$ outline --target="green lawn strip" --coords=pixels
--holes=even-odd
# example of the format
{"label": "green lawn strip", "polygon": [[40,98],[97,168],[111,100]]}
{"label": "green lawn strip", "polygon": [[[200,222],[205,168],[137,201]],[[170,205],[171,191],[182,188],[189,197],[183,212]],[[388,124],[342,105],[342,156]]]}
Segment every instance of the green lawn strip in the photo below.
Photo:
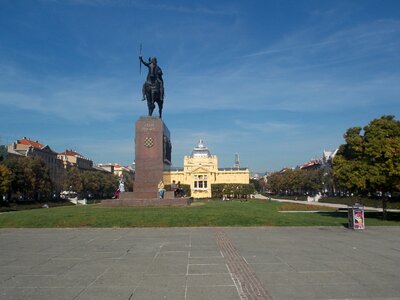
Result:
{"label": "green lawn strip", "polygon": [[318,205],[301,204],[293,203],[283,203],[278,207],[278,211],[336,211],[336,208]]}
{"label": "green lawn strip", "polygon": [[[376,198],[363,197],[357,196],[353,196],[355,197],[332,197],[322,198],[318,201],[324,203],[333,203],[349,205],[353,205],[356,203],[360,203],[366,206],[380,208],[382,208],[382,199]],[[388,200],[387,204],[387,208],[390,209],[400,209],[400,202],[398,198],[396,199],[393,198]]]}
{"label": "green lawn strip", "polygon": [[[183,207],[143,207],[121,208],[107,208],[96,205],[58,207],[46,209],[39,209],[4,213],[0,214],[0,228],[37,228],[92,227],[104,228],[115,227],[171,227],[194,226],[342,226],[347,224],[347,213],[342,212],[292,213],[279,213],[278,208],[284,204],[272,201],[252,200],[247,202],[233,201],[226,202],[218,201],[202,201],[203,205]],[[366,215],[366,226],[379,225],[400,225],[400,214],[388,214],[392,220],[382,222],[380,213],[368,213]]]}
{"label": "green lawn strip", "polygon": [[[382,207],[382,199],[380,198],[356,196],[350,197],[325,197],[321,198],[318,202],[325,203],[331,203],[349,205],[353,205],[356,203],[360,203],[366,206],[380,208]],[[292,196],[274,195],[272,198],[287,200],[293,200],[302,201],[306,202],[307,198],[306,196]],[[387,209],[400,209],[400,200],[397,196],[397,198],[389,198],[387,204]]]}
{"label": "green lawn strip", "polygon": [[51,202],[30,202],[26,203],[22,202],[17,203],[13,202],[8,203],[2,202],[0,202],[0,212],[19,211],[33,209],[41,209],[46,204],[50,207],[68,206],[72,206],[75,205],[70,202],[66,201],[57,201],[53,202],[49,201]]}

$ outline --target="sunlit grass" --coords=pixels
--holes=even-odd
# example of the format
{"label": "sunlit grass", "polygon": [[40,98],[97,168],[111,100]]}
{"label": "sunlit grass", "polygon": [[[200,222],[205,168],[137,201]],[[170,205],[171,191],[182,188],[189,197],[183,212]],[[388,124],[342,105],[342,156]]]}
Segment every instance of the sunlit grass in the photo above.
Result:
{"label": "sunlit grass", "polygon": [[[299,212],[287,214],[278,210],[287,208],[287,204],[272,201],[252,200],[247,202],[233,201],[226,202],[203,200],[204,205],[194,205],[186,207],[155,207],[107,208],[96,205],[58,207],[46,209],[39,209],[4,213],[0,214],[0,227],[7,228],[17,228],[21,227],[34,228],[97,227],[171,227],[194,226],[345,226],[347,222],[347,212],[326,211],[315,213]],[[366,213],[366,226],[385,225],[400,225],[400,214],[389,213],[390,220],[382,222],[380,213]],[[296,210],[292,205],[290,210]]]}

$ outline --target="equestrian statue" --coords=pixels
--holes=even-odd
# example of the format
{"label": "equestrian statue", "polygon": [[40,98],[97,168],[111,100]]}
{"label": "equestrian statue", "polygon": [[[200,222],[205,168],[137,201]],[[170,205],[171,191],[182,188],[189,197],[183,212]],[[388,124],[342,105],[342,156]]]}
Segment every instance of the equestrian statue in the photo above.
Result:
{"label": "equestrian statue", "polygon": [[141,55],[139,57],[140,63],[140,67],[142,63],[144,65],[148,68],[148,74],[145,83],[143,84],[142,91],[143,98],[142,101],[147,100],[148,110],[148,115],[151,117],[155,108],[155,103],[157,103],[159,110],[159,117],[162,118],[162,113],[164,97],[164,85],[162,76],[163,74],[161,68],[157,64],[157,58],[155,57],[152,58],[147,62],[144,61]]}

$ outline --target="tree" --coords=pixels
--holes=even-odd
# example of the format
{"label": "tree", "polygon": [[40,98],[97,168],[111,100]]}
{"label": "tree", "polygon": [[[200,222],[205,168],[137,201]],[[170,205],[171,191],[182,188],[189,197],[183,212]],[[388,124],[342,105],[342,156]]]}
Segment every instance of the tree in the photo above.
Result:
{"label": "tree", "polygon": [[9,158],[2,163],[12,172],[10,193],[20,194],[23,197],[34,200],[40,200],[43,196],[47,197],[50,193],[52,189],[52,183],[50,177],[49,170],[45,163],[41,158],[35,157],[23,157],[19,158]]}
{"label": "tree", "polygon": [[271,174],[268,178],[267,186],[271,191],[275,193],[288,195],[303,194],[314,194],[321,190],[323,186],[323,173],[322,169],[310,170],[303,170],[299,169],[295,170],[287,169],[283,172],[276,172]]}
{"label": "tree", "polygon": [[299,170],[299,174],[301,179],[301,187],[302,191],[307,193],[308,194],[315,194],[323,189],[323,173],[324,173],[323,169],[316,169],[314,170]]}
{"label": "tree", "polygon": [[90,194],[93,197],[98,194],[98,193],[100,189],[100,180],[95,171],[83,171],[81,174],[82,185],[82,189],[84,194],[84,197],[89,197]]}
{"label": "tree", "polygon": [[31,170],[30,175],[31,184],[32,190],[32,194],[35,201],[40,200],[45,194],[45,198],[51,193],[52,189],[52,182],[50,177],[50,173],[49,169],[45,163],[41,158],[36,157],[32,157],[32,159],[25,160],[25,167],[27,170]]}
{"label": "tree", "polygon": [[269,190],[270,192],[279,194],[283,190],[284,182],[283,184],[283,179],[284,179],[281,173],[277,172],[274,172],[269,175],[266,186]]}
{"label": "tree", "polygon": [[89,170],[83,171],[76,168],[71,168],[64,179],[63,185],[65,190],[71,190],[80,194],[80,196],[86,197],[90,194],[95,198],[100,198],[111,197],[115,191],[118,187],[118,177],[110,173],[106,173],[97,171],[93,171]]}
{"label": "tree", "polygon": [[100,173],[100,180],[101,178],[100,185],[100,190],[102,194],[101,197],[109,197],[114,194],[115,190],[117,189],[119,185],[119,181],[118,177],[110,173],[111,174]]}
{"label": "tree", "polygon": [[124,170],[123,172],[123,176],[125,181],[125,190],[128,191],[133,191],[134,181],[134,174],[133,172],[129,172]]}
{"label": "tree", "polygon": [[[11,186],[12,178],[12,174],[10,170],[5,166],[4,165],[0,165],[0,195],[7,195],[10,190]],[[0,201],[2,200],[1,198]]]}
{"label": "tree", "polygon": [[81,171],[74,167],[69,169],[64,182],[63,185],[64,190],[66,190],[70,191],[71,190],[78,193],[82,192],[83,188],[82,180],[81,175]]}
{"label": "tree", "polygon": [[251,179],[250,182],[251,183],[254,185],[255,189],[257,192],[261,192],[261,188],[260,179]]}
{"label": "tree", "polygon": [[[362,194],[372,194],[378,191],[385,195],[400,191],[400,121],[395,120],[394,116],[390,115],[375,119],[362,129],[361,127],[354,127],[347,130],[344,136],[346,144],[340,146],[339,150],[333,161],[333,174],[337,183],[351,191]],[[383,196],[382,201],[382,205],[385,217],[386,213],[385,207],[387,199]]]}

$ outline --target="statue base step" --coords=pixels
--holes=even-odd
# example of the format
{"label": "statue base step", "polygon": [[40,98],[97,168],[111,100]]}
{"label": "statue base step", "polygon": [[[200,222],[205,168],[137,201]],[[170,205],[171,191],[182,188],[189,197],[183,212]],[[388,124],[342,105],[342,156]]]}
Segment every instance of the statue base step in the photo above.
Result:
{"label": "statue base step", "polygon": [[[120,196],[119,200],[123,200],[140,199],[152,199],[157,198],[159,197],[159,193],[152,188],[147,190],[143,190],[140,192],[126,192],[120,193],[119,198]],[[172,191],[166,191],[164,195],[164,198],[174,198],[174,192]]]}
{"label": "statue base step", "polygon": [[105,207],[146,207],[153,206],[160,207],[171,206],[169,207],[176,206],[186,206],[191,204],[192,199],[188,198],[162,198],[164,199],[156,198],[150,199],[117,199],[103,200],[100,204],[100,206]]}

